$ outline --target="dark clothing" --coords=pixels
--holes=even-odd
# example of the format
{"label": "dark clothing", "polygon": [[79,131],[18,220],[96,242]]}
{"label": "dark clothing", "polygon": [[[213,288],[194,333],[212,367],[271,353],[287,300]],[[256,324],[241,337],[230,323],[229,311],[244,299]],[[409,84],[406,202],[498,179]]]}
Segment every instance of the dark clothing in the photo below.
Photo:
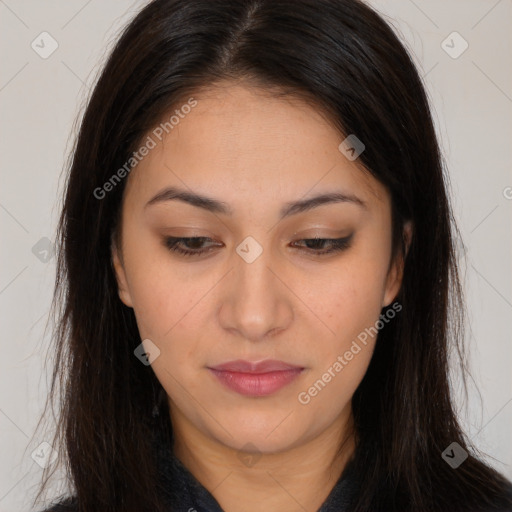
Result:
{"label": "dark clothing", "polygon": [[[190,472],[173,453],[170,445],[157,438],[156,449],[160,479],[164,490],[164,499],[171,512],[224,512],[214,497]],[[359,490],[351,464],[349,463],[341,476],[317,512],[346,512],[351,499]],[[42,512],[77,512],[76,498],[70,498],[64,502],[58,504]],[[496,506],[489,509],[489,512],[512,512],[509,508],[504,509]],[[507,491],[507,495],[512,496],[512,486]],[[302,507],[297,503],[296,509],[298,510]],[[478,508],[479,512],[484,509]],[[243,506],[239,509],[243,511]]]}
{"label": "dark clothing", "polygon": [[[157,447],[157,458],[160,476],[163,487],[165,489],[164,498],[172,512],[224,512],[214,497],[190,472],[172,452],[171,447],[158,438]],[[349,464],[327,498],[317,512],[345,512],[351,495],[356,490],[351,475]],[[76,512],[77,507],[75,498],[71,498],[64,502],[58,504],[42,512]],[[302,508],[298,503],[296,509]]]}
{"label": "dark clothing", "polygon": [[[173,480],[175,482],[174,491],[169,493],[167,497],[169,503],[175,503],[176,512],[187,512],[193,510],[200,512],[224,512],[218,503],[208,490],[191,474],[178,458],[161,452],[160,461],[165,488],[171,489]],[[356,490],[350,469],[349,464],[320,508],[317,512],[346,512],[350,497]],[[296,507],[298,511],[302,507],[297,503]]]}

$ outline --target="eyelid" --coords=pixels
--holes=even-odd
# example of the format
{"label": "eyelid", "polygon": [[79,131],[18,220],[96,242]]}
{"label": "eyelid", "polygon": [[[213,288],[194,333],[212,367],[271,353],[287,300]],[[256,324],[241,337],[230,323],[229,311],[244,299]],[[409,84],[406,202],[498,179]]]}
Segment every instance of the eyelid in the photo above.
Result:
{"label": "eyelid", "polygon": [[[314,242],[318,241],[330,244],[331,248],[326,250],[320,250],[308,247],[302,248],[292,248],[309,256],[316,256],[318,257],[337,254],[351,248],[354,231],[350,235],[338,238],[334,238],[315,236],[298,238],[291,243],[304,242]],[[176,237],[168,236],[164,238],[164,245],[170,251],[188,258],[198,257],[209,254],[214,250],[217,244],[210,245],[197,249],[184,249],[178,245],[182,242],[193,240],[203,242],[216,242],[212,238],[203,236],[181,237]]]}

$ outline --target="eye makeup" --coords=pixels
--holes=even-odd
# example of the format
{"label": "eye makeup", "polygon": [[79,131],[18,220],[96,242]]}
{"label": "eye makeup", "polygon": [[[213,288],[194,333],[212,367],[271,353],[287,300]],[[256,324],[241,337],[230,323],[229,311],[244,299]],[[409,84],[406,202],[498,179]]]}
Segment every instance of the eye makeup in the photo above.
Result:
{"label": "eye makeup", "polygon": [[[212,252],[220,245],[216,243],[205,247],[203,244],[215,241],[208,237],[172,237],[168,236],[164,238],[164,244],[166,248],[175,253],[188,257],[198,256]],[[297,240],[291,243],[303,242],[302,248],[296,249],[311,255],[316,255],[320,256],[325,255],[342,252],[350,247],[354,233],[346,237],[333,239],[329,238],[323,238],[317,237]],[[324,249],[327,243],[328,248]]]}

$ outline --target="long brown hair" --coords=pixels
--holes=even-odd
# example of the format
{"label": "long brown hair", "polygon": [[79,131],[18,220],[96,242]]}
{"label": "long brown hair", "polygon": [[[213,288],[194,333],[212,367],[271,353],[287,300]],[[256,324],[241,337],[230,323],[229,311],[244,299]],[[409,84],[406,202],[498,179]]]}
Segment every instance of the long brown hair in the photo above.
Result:
{"label": "long brown hair", "polygon": [[[276,94],[292,94],[308,102],[326,114],[341,134],[356,134],[366,147],[359,160],[391,192],[393,220],[393,248],[404,252],[403,223],[411,219],[415,230],[405,263],[403,282],[398,298],[402,306],[401,314],[381,329],[370,366],[352,401],[357,438],[354,466],[361,490],[351,508],[352,512],[472,510],[484,505],[511,506],[503,497],[507,481],[476,456],[477,452],[462,431],[453,408],[448,375],[448,354],[452,347],[464,365],[462,338],[464,313],[454,242],[456,230],[447,196],[447,180],[423,84],[407,50],[380,16],[359,0],[156,0],[148,4],[124,30],[103,69],[85,110],[70,162],[58,232],[57,276],[52,307],[58,320],[54,347],[55,363],[48,403],[58,402],[59,416],[53,446],[60,449],[79,512],[134,512],[162,510],[151,438],[155,431],[172,432],[166,400],[160,400],[163,390],[150,367],[142,365],[132,352],[141,343],[133,311],[119,300],[111,256],[111,242],[117,237],[125,177],[101,198],[97,190],[125,165],[148,132],[177,104],[219,81],[244,79]],[[440,454],[454,441],[471,455],[455,470]],[[162,413],[153,418],[155,403]]]}

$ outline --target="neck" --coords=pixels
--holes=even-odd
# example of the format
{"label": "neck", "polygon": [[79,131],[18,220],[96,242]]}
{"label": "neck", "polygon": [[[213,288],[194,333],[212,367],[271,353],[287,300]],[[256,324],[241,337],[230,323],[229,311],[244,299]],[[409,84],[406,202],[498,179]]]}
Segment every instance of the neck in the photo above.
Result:
{"label": "neck", "polygon": [[[213,496],[225,512],[234,512],[240,509],[240,503],[244,504],[244,512],[254,512],[262,510],[318,510],[326,499],[340,477],[354,451],[353,420],[350,408],[321,434],[297,446],[277,453],[241,452],[206,436],[176,411],[171,414],[174,437],[174,454]],[[340,444],[343,448],[338,452]]]}

